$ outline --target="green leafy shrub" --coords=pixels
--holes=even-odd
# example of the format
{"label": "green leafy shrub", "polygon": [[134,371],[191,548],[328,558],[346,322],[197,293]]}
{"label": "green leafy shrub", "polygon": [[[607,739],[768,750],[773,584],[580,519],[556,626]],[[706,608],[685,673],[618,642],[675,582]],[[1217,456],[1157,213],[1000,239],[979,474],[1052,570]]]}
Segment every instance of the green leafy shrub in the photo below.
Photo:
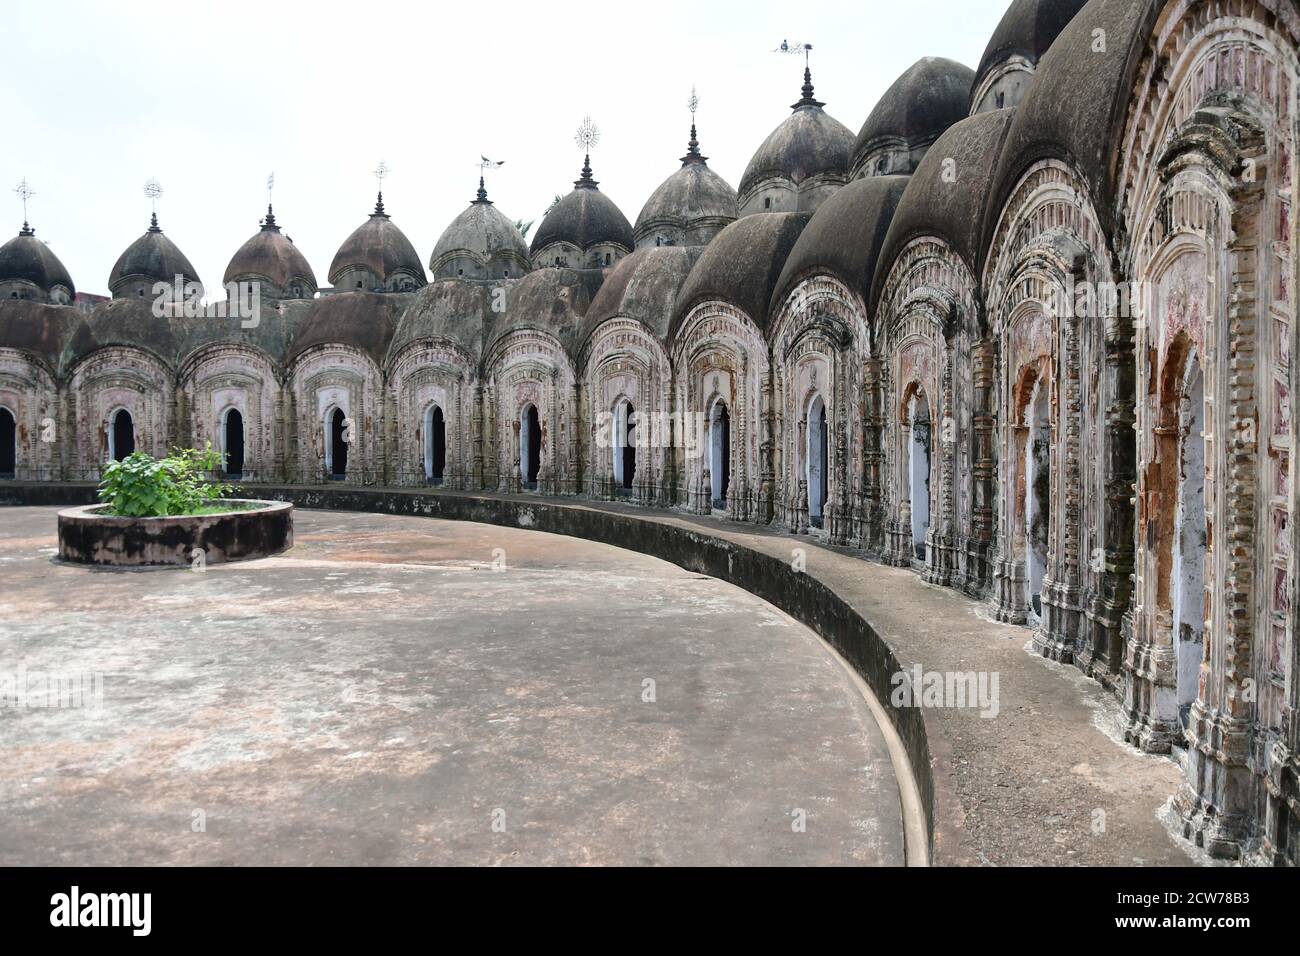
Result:
{"label": "green leafy shrub", "polygon": [[117,516],[140,517],[157,517],[194,514],[216,510],[214,503],[238,490],[235,486],[208,480],[208,475],[221,466],[221,456],[208,442],[203,452],[193,449],[175,449],[168,458],[156,459],[144,452],[135,452],[120,461],[109,463],[104,469],[98,492],[99,499],[109,505],[108,513]]}

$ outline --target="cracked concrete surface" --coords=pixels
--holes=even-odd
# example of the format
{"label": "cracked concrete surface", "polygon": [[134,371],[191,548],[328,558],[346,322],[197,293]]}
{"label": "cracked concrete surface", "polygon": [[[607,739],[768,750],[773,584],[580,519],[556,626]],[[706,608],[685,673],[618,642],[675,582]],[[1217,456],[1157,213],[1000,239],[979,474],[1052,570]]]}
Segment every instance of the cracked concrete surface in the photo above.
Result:
{"label": "cracked concrete surface", "polygon": [[[813,632],[737,587],[609,546],[530,531],[420,518],[297,511],[295,548],[274,559],[188,570],[105,571],[55,563],[54,508],[5,508],[0,526],[0,612],[7,624],[0,642],[0,673],[102,674],[103,707],[0,707],[0,864],[587,864],[900,864],[904,849],[898,788],[882,733],[853,682]],[[806,832],[793,827],[798,810],[806,812]],[[656,700],[642,700],[651,679]]]}

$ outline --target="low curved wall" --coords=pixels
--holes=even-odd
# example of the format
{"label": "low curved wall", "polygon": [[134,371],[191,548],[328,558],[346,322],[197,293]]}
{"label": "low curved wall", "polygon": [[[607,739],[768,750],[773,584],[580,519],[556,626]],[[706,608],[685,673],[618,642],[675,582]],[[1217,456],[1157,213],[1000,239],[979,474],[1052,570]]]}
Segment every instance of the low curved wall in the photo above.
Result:
{"label": "low curved wall", "polygon": [[283,551],[292,545],[292,503],[232,500],[236,504],[262,505],[244,510],[209,515],[136,518],[103,514],[104,505],[88,505],[61,511],[58,516],[59,557],[63,560],[76,563],[112,566],[190,566],[197,558],[208,564],[263,557]]}

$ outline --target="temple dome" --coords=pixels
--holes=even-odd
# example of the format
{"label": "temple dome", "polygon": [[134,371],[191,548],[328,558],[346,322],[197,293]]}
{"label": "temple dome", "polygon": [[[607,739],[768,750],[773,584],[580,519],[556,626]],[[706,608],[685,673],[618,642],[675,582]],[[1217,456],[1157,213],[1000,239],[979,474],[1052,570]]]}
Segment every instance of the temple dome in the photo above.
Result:
{"label": "temple dome", "polygon": [[375,208],[366,221],[353,231],[336,252],[328,271],[328,282],[339,291],[384,291],[389,292],[412,291],[426,284],[425,272],[414,246],[386,213],[381,192],[378,196]]}
{"label": "temple dome", "polygon": [[606,279],[587,311],[579,342],[585,344],[595,330],[606,321],[619,317],[627,317],[638,321],[661,343],[666,342],[676,306],[678,294],[703,251],[702,246],[649,246],[637,250],[619,263]]}
{"label": "temple dome", "polygon": [[810,219],[808,213],[775,213],[777,214],[742,217],[730,225],[703,251],[677,296],[677,306],[670,337],[674,335],[693,306],[707,300],[724,301],[741,310],[761,330],[767,327],[769,301],[788,257]]}
{"label": "temple dome", "polygon": [[802,278],[815,274],[832,275],[866,299],[886,235],[898,204],[908,184],[907,176],[868,177],[849,183],[823,204],[802,231],[785,261],[769,305],[770,314],[775,315],[788,294]]}
{"label": "temple dome", "polygon": [[637,248],[668,245],[703,246],[738,216],[738,199],[736,191],[719,175],[707,166],[707,157],[701,156],[695,126],[693,122],[687,154],[681,160],[681,167],[673,173],[654,191],[637,218],[634,233]]}
{"label": "temple dome", "polygon": [[58,258],[45,243],[36,238],[34,230],[25,222],[17,236],[0,246],[0,299],[29,299],[55,304],[70,304],[75,296],[75,289],[69,273]]}
{"label": "temple dome", "polygon": [[57,374],[64,369],[64,357],[78,327],[84,324],[84,317],[78,309],[33,300],[14,300],[7,298],[0,299],[0,341],[4,348],[28,353],[43,362],[50,371]]}
{"label": "temple dome", "polygon": [[969,67],[949,59],[937,57],[925,57],[913,64],[886,91],[863,124],[853,148],[853,176],[912,174],[931,144],[950,126],[967,115],[971,88],[975,74]]}
{"label": "temple dome", "polygon": [[503,312],[492,314],[492,323],[484,354],[490,353],[495,344],[512,332],[522,330],[538,331],[554,337],[571,357],[576,357],[584,318],[604,279],[604,271],[596,269],[574,269],[540,268],[521,279],[509,281],[507,297],[510,307]]}
{"label": "temple dome", "polygon": [[348,292],[320,297],[307,304],[308,311],[297,326],[286,357],[287,364],[291,365],[306,352],[319,346],[343,346],[358,350],[374,361],[377,366],[382,364],[402,313],[411,299],[411,295],[392,295],[363,292]]}
{"label": "temple dome", "polygon": [[[145,297],[134,295],[123,295],[96,305],[90,316],[77,330],[69,344],[70,357],[75,362],[100,349],[114,347],[134,348],[152,354],[169,367],[175,367],[178,345],[172,318],[154,316],[152,292],[146,291]],[[182,318],[173,321],[181,323],[194,321]]]}
{"label": "temple dome", "polygon": [[519,278],[531,270],[531,261],[528,247],[517,225],[497,209],[487,195],[484,183],[481,178],[477,197],[445,229],[434,248],[429,264],[433,278],[498,279]]}
{"label": "temple dome", "polygon": [[490,322],[493,292],[502,282],[454,278],[447,278],[429,283],[414,295],[410,305],[403,313],[389,348],[388,363],[397,359],[404,350],[416,342],[443,339],[453,343],[465,352],[476,365],[480,360],[484,344],[485,331]]}
{"label": "temple dome", "polygon": [[155,214],[147,231],[130,245],[120,256],[111,270],[108,283],[111,295],[115,298],[129,295],[137,298],[153,296],[152,287],[157,282],[173,283],[178,275],[187,283],[199,283],[197,272],[179,248],[162,232]]}
{"label": "temple dome", "polygon": [[223,283],[243,281],[257,281],[263,284],[262,294],[278,298],[312,298],[317,291],[317,283],[313,271],[304,256],[289,237],[281,232],[270,205],[259,231],[244,243],[230,260],[223,277]]}
{"label": "temple dome", "polygon": [[[883,249],[869,307],[874,312],[876,303],[893,262],[914,238],[931,237],[940,239],[965,262],[972,275],[976,276],[992,184],[1007,134],[1016,110],[1005,109],[973,115],[956,123],[945,132],[919,166],[897,206]],[[955,183],[946,179],[945,160],[950,157],[956,160],[958,177]]]}
{"label": "temple dome", "polygon": [[[1135,77],[1140,67],[1144,46],[1155,27],[1162,5],[1160,0],[1090,0],[1083,11],[1067,24],[1042,58],[1024,98],[1014,112],[990,186],[989,209],[981,251],[981,270],[1000,217],[994,211],[1001,210],[1027,168],[1043,160],[1058,160],[1074,168],[1085,185],[1103,231],[1109,236],[1114,231],[1118,205],[1117,184],[1119,167],[1113,145],[1121,141]],[[1104,49],[1094,49],[1099,29],[1108,37]],[[1061,103],[1070,103],[1071,109],[1061,109]]]}
{"label": "temple dome", "polygon": [[741,217],[758,212],[811,212],[829,195],[847,180],[853,140],[851,131],[824,111],[824,104],[814,98],[810,71],[805,69],[801,99],[791,106],[793,112],[765,140],[753,156],[740,182],[738,204]]}
{"label": "temple dome", "polygon": [[972,88],[969,112],[974,113],[1015,106],[1023,98],[1038,63],[1060,33],[1085,4],[1087,0],[1013,0],[990,40],[979,65]]}
{"label": "temple dome", "polygon": [[598,184],[593,178],[588,156],[574,189],[547,213],[531,243],[532,261],[537,268],[559,266],[602,268],[610,265],[634,249],[633,230],[626,217],[612,200],[599,191]]}

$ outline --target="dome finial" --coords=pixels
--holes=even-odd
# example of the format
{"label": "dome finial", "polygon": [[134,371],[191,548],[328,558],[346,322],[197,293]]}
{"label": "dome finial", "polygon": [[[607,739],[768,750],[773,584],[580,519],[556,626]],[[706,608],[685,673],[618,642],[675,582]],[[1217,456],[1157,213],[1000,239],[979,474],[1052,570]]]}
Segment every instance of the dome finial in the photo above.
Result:
{"label": "dome finial", "polygon": [[273,211],[272,203],[268,203],[267,214],[262,223],[262,227],[263,231],[279,231]]}
{"label": "dome finial", "polygon": [[383,202],[382,185],[384,180],[392,170],[382,158],[372,173],[376,179],[378,184],[377,199],[376,205],[372,216],[386,216]]}
{"label": "dome finial", "polygon": [[498,169],[504,165],[505,161],[498,161],[489,159],[486,155],[481,154],[479,163],[477,164],[480,169],[480,180],[479,187],[476,198],[471,204],[492,204],[488,199],[485,184],[485,173],[490,169]]}
{"label": "dome finial", "polygon": [[804,83],[801,89],[802,98],[790,107],[794,110],[810,107],[820,107],[825,105],[814,98],[814,88],[812,82],[810,68],[810,53],[813,44],[803,43],[790,44],[784,39],[780,46],[773,52],[789,54],[797,54],[802,53],[805,57]]}
{"label": "dome finial", "polygon": [[24,177],[14,191],[22,203],[24,222],[19,234],[21,236],[34,236],[34,230],[29,226],[28,218],[27,201],[36,194]]}
{"label": "dome finial", "polygon": [[590,157],[588,153],[584,157],[584,164],[581,171],[580,178],[574,184],[576,188],[594,188],[598,185],[593,176],[593,172],[590,163]]}
{"label": "dome finial", "polygon": [[704,164],[707,159],[700,152],[695,121],[695,116],[699,103],[699,98],[693,85],[691,95],[688,101],[688,107],[692,116],[690,135],[687,154],[681,160],[683,166],[694,163]]}
{"label": "dome finial", "polygon": [[143,188],[143,192],[151,201],[151,224],[148,231],[152,233],[160,233],[156,212],[156,204],[157,200],[163,193],[163,189],[157,178],[150,178],[145,184]]}
{"label": "dome finial", "polygon": [[591,116],[586,116],[583,120],[575,135],[575,142],[584,149],[584,163],[579,180],[574,183],[575,188],[596,188],[599,184],[593,179],[590,161],[590,151],[598,143],[600,135],[599,129],[592,121]]}

